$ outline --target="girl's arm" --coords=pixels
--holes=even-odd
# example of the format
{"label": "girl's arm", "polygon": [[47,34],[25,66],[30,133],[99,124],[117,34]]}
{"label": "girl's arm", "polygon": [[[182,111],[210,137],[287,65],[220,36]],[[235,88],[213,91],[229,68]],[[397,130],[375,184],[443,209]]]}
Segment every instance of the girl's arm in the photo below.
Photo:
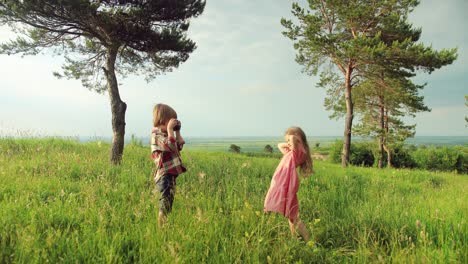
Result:
{"label": "girl's arm", "polygon": [[278,148],[282,154],[285,154],[290,151],[290,149],[288,143],[279,143],[278,146]]}

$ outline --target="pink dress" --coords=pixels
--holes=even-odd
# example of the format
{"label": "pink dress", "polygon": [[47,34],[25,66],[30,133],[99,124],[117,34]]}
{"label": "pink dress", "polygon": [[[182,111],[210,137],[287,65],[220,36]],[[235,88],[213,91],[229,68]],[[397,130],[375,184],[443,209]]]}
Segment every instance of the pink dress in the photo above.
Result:
{"label": "pink dress", "polygon": [[287,152],[281,160],[273,176],[270,187],[266,196],[264,204],[264,211],[267,212],[271,211],[281,213],[291,221],[294,222],[298,215],[298,205],[297,192],[299,188],[299,179],[296,170],[296,166],[300,165],[305,159],[306,153],[301,145],[297,150]]}

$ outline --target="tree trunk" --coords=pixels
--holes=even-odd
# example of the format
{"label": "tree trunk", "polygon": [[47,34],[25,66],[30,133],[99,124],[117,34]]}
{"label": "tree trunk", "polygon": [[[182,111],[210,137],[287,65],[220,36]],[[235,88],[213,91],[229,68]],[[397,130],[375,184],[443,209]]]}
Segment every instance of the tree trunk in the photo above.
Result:
{"label": "tree trunk", "polygon": [[344,135],[342,155],[342,162],[341,160],[342,167],[347,167],[349,162],[350,151],[351,141],[351,133],[353,117],[353,105],[351,91],[351,79],[352,69],[349,64],[346,71],[345,80],[345,89],[346,113],[345,122]]}
{"label": "tree trunk", "polygon": [[383,137],[381,136],[380,135],[379,142],[379,151],[378,164],[378,168],[382,169],[383,167],[384,150],[383,143],[384,145],[383,141]]}
{"label": "tree trunk", "polygon": [[[385,131],[385,142],[388,142],[387,138],[389,135],[388,113],[388,109],[385,109],[384,113]],[[387,167],[390,168],[392,167],[392,156],[391,149],[385,144],[384,143],[384,148],[387,153]]]}
{"label": "tree trunk", "polygon": [[383,145],[384,148],[387,154],[387,166],[388,168],[392,168],[392,156],[391,149],[389,148],[385,145]]}
{"label": "tree trunk", "polygon": [[115,63],[117,55],[118,48],[110,48],[108,51],[106,65],[104,69],[107,81],[108,91],[110,99],[112,116],[112,122],[113,136],[111,149],[110,156],[110,162],[116,165],[121,163],[123,152],[124,146],[125,124],[125,114],[127,106],[121,99],[119,93],[117,79],[115,73]]}
{"label": "tree trunk", "polygon": [[382,96],[379,96],[380,102],[380,123],[381,133],[379,139],[379,151],[378,164],[378,168],[383,168],[384,148],[385,137],[384,136],[385,127],[384,116],[384,100]]}

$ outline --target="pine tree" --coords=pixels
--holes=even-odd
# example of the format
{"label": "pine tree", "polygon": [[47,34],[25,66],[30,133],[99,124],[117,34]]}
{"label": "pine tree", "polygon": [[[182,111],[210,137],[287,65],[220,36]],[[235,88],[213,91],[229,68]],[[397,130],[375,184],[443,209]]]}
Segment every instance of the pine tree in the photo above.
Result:
{"label": "pine tree", "polygon": [[294,41],[294,47],[297,51],[296,61],[303,66],[306,73],[316,75],[320,71],[321,80],[319,86],[326,88],[327,94],[325,101],[326,108],[333,111],[332,117],[338,118],[344,116],[345,120],[342,159],[342,166],[348,166],[354,111],[354,102],[353,89],[368,78],[368,73],[372,71],[372,66],[378,65],[389,64],[393,75],[409,76],[418,68],[423,67],[429,72],[451,63],[456,57],[456,49],[437,51],[416,43],[419,38],[420,30],[414,30],[407,21],[408,14],[419,4],[415,0],[385,0],[381,1],[365,0],[309,0],[309,9],[307,10],[294,3],[292,7],[292,13],[299,20],[297,25],[290,20],[282,19],[282,23],[286,30],[283,34]]}
{"label": "pine tree", "polygon": [[121,163],[124,145],[126,103],[121,100],[117,79],[117,74],[123,78],[130,74],[144,74],[148,81],[165,72],[169,72],[187,60],[196,47],[195,43],[186,36],[190,18],[199,16],[203,12],[205,5],[205,0],[98,0],[0,0],[0,26],[8,25],[14,28],[19,34],[16,40],[1,44],[0,54],[16,54],[35,55],[46,49],[53,49],[57,54],[65,56],[66,61],[63,67],[63,73],[54,73],[58,77],[66,77],[80,80],[85,87],[98,92],[105,92],[109,93],[112,115],[113,138],[110,161],[114,164]]}

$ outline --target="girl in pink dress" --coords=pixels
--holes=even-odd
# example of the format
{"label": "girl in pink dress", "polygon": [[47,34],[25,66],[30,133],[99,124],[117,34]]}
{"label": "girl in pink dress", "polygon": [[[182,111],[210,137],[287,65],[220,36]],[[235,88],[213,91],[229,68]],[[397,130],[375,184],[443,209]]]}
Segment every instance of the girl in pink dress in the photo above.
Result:
{"label": "girl in pink dress", "polygon": [[297,193],[299,186],[299,179],[296,171],[296,167],[300,167],[300,171],[305,177],[313,173],[312,167],[313,167],[309,148],[305,134],[301,128],[297,127],[291,127],[286,131],[285,136],[286,143],[279,143],[278,148],[284,155],[279,164],[272,178],[271,184],[265,199],[264,206],[264,211],[267,212],[271,211],[280,213],[289,219],[289,223],[292,235],[295,236],[298,232],[306,243],[309,239],[309,234],[305,225],[299,218],[298,213],[298,204]]}

